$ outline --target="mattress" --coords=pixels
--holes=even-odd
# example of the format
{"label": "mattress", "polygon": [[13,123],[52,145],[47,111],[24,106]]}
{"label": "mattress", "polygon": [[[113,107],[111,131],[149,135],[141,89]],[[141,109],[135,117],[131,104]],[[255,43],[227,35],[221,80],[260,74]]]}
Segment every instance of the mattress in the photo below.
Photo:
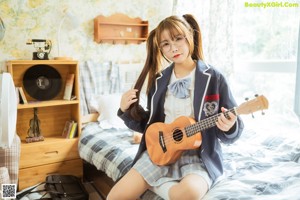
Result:
{"label": "mattress", "polygon": [[[236,143],[229,145],[222,144],[224,167],[224,174],[212,187],[209,192],[205,195],[204,200],[217,199],[243,199],[247,200],[254,199],[272,200],[277,199],[300,199],[300,127],[299,122],[280,116],[279,118],[267,117],[266,119],[255,121],[250,119],[244,120],[246,127],[241,137]],[[129,170],[133,159],[138,149],[138,145],[132,143],[132,131],[128,130],[115,130],[117,129],[104,130],[99,127],[98,123],[91,123],[83,129],[80,139],[79,146],[80,157],[84,160],[95,166],[99,170],[103,171],[115,181]],[[149,198],[146,194],[143,199],[160,199],[157,195],[153,197],[153,191]]]}

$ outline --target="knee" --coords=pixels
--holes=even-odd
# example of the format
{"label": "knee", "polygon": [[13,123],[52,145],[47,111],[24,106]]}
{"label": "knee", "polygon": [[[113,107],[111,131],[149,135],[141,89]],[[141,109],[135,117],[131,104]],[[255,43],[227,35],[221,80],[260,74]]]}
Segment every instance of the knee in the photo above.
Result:
{"label": "knee", "polygon": [[108,194],[106,198],[106,200],[118,200],[123,199],[123,196],[121,192],[116,191],[112,189]]}
{"label": "knee", "polygon": [[193,187],[182,188],[181,189],[174,187],[169,190],[169,199],[172,200],[180,200],[185,199],[194,200],[198,200],[202,199],[205,194],[202,190],[197,187]]}
{"label": "knee", "polygon": [[192,192],[184,192],[180,193],[169,193],[169,199],[172,200],[180,200],[184,199],[195,200],[200,200],[203,196],[198,193],[200,192],[196,192],[190,193]]}

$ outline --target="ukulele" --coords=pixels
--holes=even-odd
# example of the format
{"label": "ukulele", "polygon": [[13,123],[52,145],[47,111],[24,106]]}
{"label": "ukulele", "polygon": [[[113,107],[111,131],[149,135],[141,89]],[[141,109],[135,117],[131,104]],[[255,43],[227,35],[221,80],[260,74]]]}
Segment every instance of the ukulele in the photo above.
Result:
{"label": "ukulele", "polygon": [[[192,118],[184,116],[179,117],[175,119],[172,123],[166,124],[161,122],[153,123],[147,128],[145,137],[147,149],[149,156],[153,163],[157,165],[168,165],[174,163],[181,155],[183,151],[191,149],[196,149],[200,147],[202,140],[201,131],[215,126],[219,116],[221,115],[219,113],[210,117],[197,122]],[[243,103],[240,106],[230,109],[223,113],[229,119],[228,112],[231,112],[236,115],[249,114],[259,110],[268,109],[268,101],[262,94],[253,99]]]}

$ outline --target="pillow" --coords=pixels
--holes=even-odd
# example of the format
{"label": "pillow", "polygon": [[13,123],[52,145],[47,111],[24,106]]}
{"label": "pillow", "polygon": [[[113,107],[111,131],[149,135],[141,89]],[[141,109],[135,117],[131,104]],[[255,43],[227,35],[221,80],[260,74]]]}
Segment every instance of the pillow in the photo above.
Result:
{"label": "pillow", "polygon": [[120,129],[127,129],[127,126],[126,126],[121,118],[117,116],[117,112],[120,106],[120,103],[122,94],[118,93],[113,94],[95,95],[92,97],[91,106],[100,114],[98,118],[99,126],[104,129],[109,129],[113,128]]}

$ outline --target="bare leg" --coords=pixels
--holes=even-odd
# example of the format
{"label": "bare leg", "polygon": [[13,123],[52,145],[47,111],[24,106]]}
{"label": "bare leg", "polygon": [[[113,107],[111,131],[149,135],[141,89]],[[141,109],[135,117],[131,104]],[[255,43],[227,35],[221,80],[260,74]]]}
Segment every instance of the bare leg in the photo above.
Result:
{"label": "bare leg", "polygon": [[108,195],[107,199],[112,200],[134,200],[139,198],[141,194],[142,194],[150,187],[144,179],[136,170],[132,168],[129,172],[122,177],[111,190]]}
{"label": "bare leg", "polygon": [[194,200],[198,200],[202,198],[207,193],[208,189],[208,185],[206,181],[201,176],[194,174],[190,174],[185,177],[177,184],[172,186],[169,191],[169,198],[172,200],[180,200],[185,199]]}

